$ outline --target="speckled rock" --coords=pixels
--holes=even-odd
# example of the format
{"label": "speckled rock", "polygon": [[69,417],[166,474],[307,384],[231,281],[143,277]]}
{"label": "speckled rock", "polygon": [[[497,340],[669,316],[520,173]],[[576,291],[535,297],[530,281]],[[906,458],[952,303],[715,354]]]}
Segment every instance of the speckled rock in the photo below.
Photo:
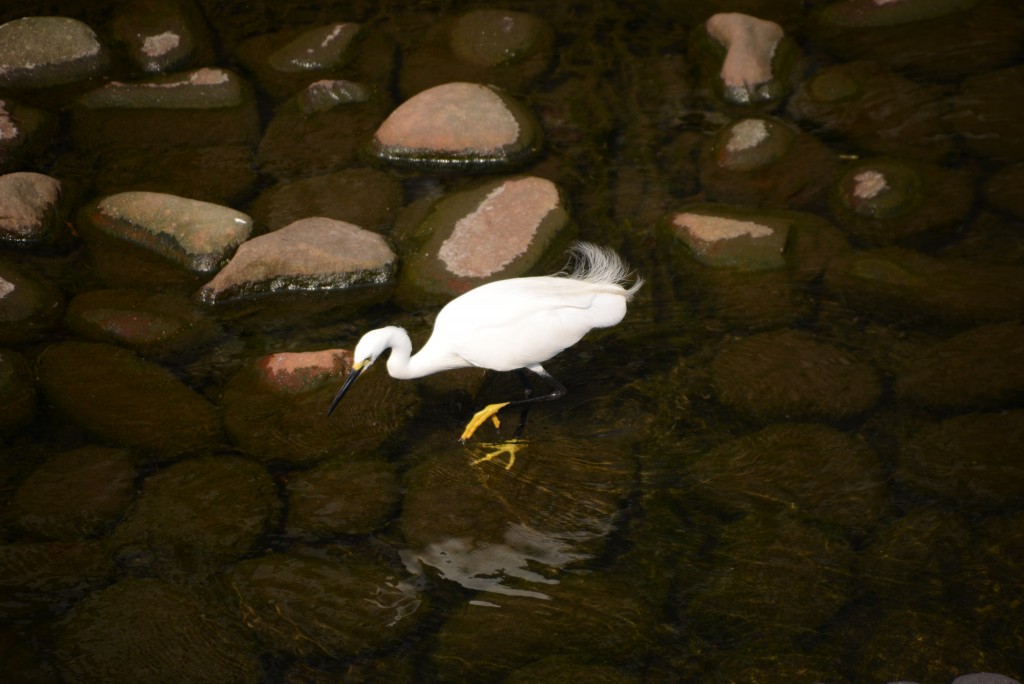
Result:
{"label": "speckled rock", "polygon": [[140,0],[118,9],[111,23],[111,31],[114,39],[124,46],[125,51],[137,69],[147,73],[163,73],[213,61],[213,51],[203,17],[196,10],[196,6],[189,0]]}
{"label": "speckled rock", "polygon": [[955,149],[954,139],[947,134],[942,117],[946,107],[941,98],[946,94],[944,87],[912,81],[897,73],[882,62],[858,61],[824,67],[804,82],[787,102],[787,110],[790,115],[825,131],[841,135],[871,153],[916,159],[934,163],[952,154]]}
{"label": "speckled rock", "polygon": [[81,97],[72,108],[72,133],[76,144],[90,150],[107,148],[130,149],[148,145],[157,148],[194,147],[235,144],[253,144],[257,139],[261,128],[251,86],[233,71],[212,67],[204,67],[184,72],[154,76],[142,81],[127,82],[113,81]]}
{"label": "speckled rock", "polygon": [[795,44],[786,37],[782,27],[774,22],[741,13],[720,13],[712,16],[691,35],[691,56],[697,63],[702,75],[702,80],[708,90],[728,105],[773,107],[779,105],[793,88],[793,82],[798,76],[795,63],[799,55]]}
{"label": "speckled rock", "polygon": [[[132,285],[143,284],[151,277],[156,285],[160,279],[173,277],[162,273],[173,269],[183,281],[213,274],[225,263],[238,246],[248,238],[252,230],[252,219],[247,215],[227,207],[162,193],[131,191],[101,198],[90,203],[79,214],[79,226],[97,268],[107,280]],[[164,271],[158,271],[151,265],[155,262],[164,264]]]}
{"label": "speckled rock", "polygon": [[569,241],[571,224],[559,190],[551,181],[536,177],[519,177],[490,181],[474,188],[449,195],[436,202],[411,239],[419,245],[405,256],[397,296],[402,303],[414,307],[428,303],[442,303],[485,282],[531,274],[533,269],[551,262],[553,253]]}
{"label": "speckled rock", "polygon": [[183,384],[167,369],[139,358],[129,351],[105,344],[81,342],[61,342],[46,349],[38,360],[38,373],[40,389],[54,406],[73,421],[102,439],[138,449],[142,460],[155,460],[208,447],[220,436],[220,421],[214,407],[205,399]]}
{"label": "speckled rock", "polygon": [[382,527],[396,511],[401,499],[398,479],[392,465],[378,461],[363,461],[351,462],[343,459],[326,462],[309,471],[291,474],[288,478],[287,491],[289,504],[287,525],[288,533],[302,537],[330,538],[342,535],[357,535],[368,534]]}
{"label": "speckled rock", "polygon": [[779,269],[786,265],[784,253],[790,227],[790,222],[766,216],[758,220],[744,212],[737,214],[726,209],[717,212],[718,207],[700,207],[674,214],[670,219],[670,232],[688,248],[694,259],[707,266],[745,271],[755,271]]}
{"label": "speckled rock", "polygon": [[403,190],[401,184],[391,175],[375,169],[349,169],[334,173],[278,184],[267,189],[256,198],[248,209],[261,232],[273,231],[304,218],[315,216],[343,221],[375,232],[386,233],[403,202]]}
{"label": "speckled rock", "polygon": [[17,431],[30,421],[36,412],[36,392],[32,373],[28,362],[21,354],[9,349],[0,348],[0,436],[8,435]]}
{"label": "speckled rock", "polygon": [[942,411],[998,408],[1011,405],[1024,394],[1024,326],[1017,324],[1006,324],[979,327],[952,337],[930,347],[914,357],[900,372],[895,383],[896,395],[904,401]]}
{"label": "speckled rock", "polygon": [[[568,576],[563,584],[553,587],[551,601],[519,596],[502,597],[496,601],[470,601],[452,610],[437,634],[437,645],[430,656],[443,681],[502,681],[512,672],[542,659],[558,657],[584,658],[592,665],[629,662],[636,662],[650,645],[649,636],[654,626],[651,610],[633,595],[628,584],[612,582],[598,574]],[[491,639],[481,641],[480,634],[489,634]]]}
{"label": "speckled rock", "polygon": [[109,54],[90,27],[76,19],[56,16],[31,16],[10,21],[0,26],[0,88],[29,89],[49,88],[91,79],[103,75],[109,66]]}
{"label": "speckled rock", "polygon": [[68,208],[62,200],[62,184],[58,179],[42,174],[31,172],[17,172],[0,176],[0,244],[33,246],[42,243],[52,243],[68,235],[63,221]]}
{"label": "speckled rock", "polygon": [[695,488],[687,491],[710,501],[730,514],[764,511],[791,511],[849,529],[866,531],[878,523],[888,510],[886,484],[887,476],[876,454],[864,442],[827,426],[810,424],[777,424],[755,433],[721,444],[691,463],[688,469]]}
{"label": "speckled rock", "polygon": [[954,98],[946,121],[950,128],[962,137],[967,148],[975,154],[1003,161],[1018,162],[1024,160],[1024,135],[1019,125],[1018,113],[1024,105],[1024,94],[1018,86],[1024,76],[1024,66],[1014,66],[996,71],[977,73],[963,80],[958,96]]}
{"label": "speckled rock", "polygon": [[873,367],[841,349],[820,341],[808,333],[794,330],[781,330],[757,334],[728,344],[717,355],[712,365],[713,382],[718,399],[725,404],[760,421],[806,419],[838,420],[860,415],[875,405],[881,394],[881,383]]}
{"label": "speckled rock", "polygon": [[946,258],[937,258],[899,248],[883,248],[851,252],[833,259],[826,273],[825,286],[852,307],[870,315],[896,321],[904,325],[939,323],[959,327],[969,327],[983,323],[1017,320],[1024,309],[1024,271],[1020,267]]}
{"label": "speckled rock", "polygon": [[386,95],[366,84],[336,79],[321,79],[310,84],[280,106],[267,126],[259,146],[259,162],[262,170],[280,178],[299,178],[344,169],[356,163],[361,148],[385,118],[392,105]]}
{"label": "speckled rock", "polygon": [[0,344],[14,344],[33,339],[51,328],[59,319],[63,311],[63,296],[58,288],[44,277],[4,259],[0,259]]}
{"label": "speckled rock", "polygon": [[326,218],[317,217],[302,219],[273,232],[252,239],[241,246],[231,260],[197,295],[200,301],[211,304],[238,297],[289,291],[315,291],[346,290],[370,286],[385,286],[392,283],[398,260],[386,240],[379,235],[345,222]]}
{"label": "speckled rock", "polygon": [[961,507],[1001,510],[1021,504],[1024,499],[1024,467],[1014,446],[1024,443],[1024,410],[1014,410],[998,413],[976,413],[957,416],[923,428],[908,439],[901,448],[896,476],[903,483]]}
{"label": "speckled rock", "polygon": [[851,572],[856,556],[847,543],[786,515],[752,514],[728,525],[714,551],[703,582],[699,584],[685,608],[689,623],[707,638],[750,637],[769,629],[774,634],[796,635],[813,633],[834,615],[851,596]]}
{"label": "speckled rock", "polygon": [[157,293],[135,290],[94,290],[75,297],[70,303],[65,321],[67,326],[84,338],[117,344],[131,348],[146,356],[164,357],[194,352],[212,340],[217,331],[217,326],[187,296],[170,293]]}
{"label": "speckled rock", "polygon": [[56,127],[56,116],[47,111],[25,106],[13,100],[5,98],[0,100],[0,173],[16,170],[51,143]]}
{"label": "speckled rock", "polygon": [[902,73],[925,76],[933,80],[946,80],[973,73],[984,73],[1011,62],[1021,48],[1020,19],[1013,3],[987,0],[902,0],[898,2],[869,2],[865,0],[843,0],[820,7],[813,15],[812,40],[821,49],[846,59],[869,59],[887,64]]}
{"label": "speckled rock", "polygon": [[292,465],[311,465],[334,456],[350,459],[372,455],[408,421],[418,403],[413,383],[392,380],[383,368],[373,370],[374,377],[353,387],[348,400],[329,418],[326,411],[351,365],[351,353],[342,349],[319,352],[271,354],[245,366],[228,380],[223,392],[224,424],[231,438],[245,453],[262,461],[286,463]]}
{"label": "speckled rock", "polygon": [[823,199],[838,168],[836,156],[818,139],[781,120],[767,117],[745,117],[728,125],[703,144],[700,159],[700,182],[706,199],[748,206],[798,209],[816,204]]}
{"label": "speckled rock", "polygon": [[831,200],[831,212],[837,224],[849,233],[854,242],[874,246],[897,244],[924,246],[942,244],[962,225],[974,204],[973,179],[969,173],[928,164],[882,158],[859,161],[846,169],[836,183]]}
{"label": "speckled rock", "polygon": [[181,461],[146,478],[134,506],[109,537],[109,543],[121,563],[156,574],[171,577],[203,575],[222,571],[222,566],[246,555],[262,535],[276,525],[280,506],[274,481],[262,466],[234,456],[210,456]]}
{"label": "speckled rock", "polygon": [[198,683],[249,684],[264,679],[259,657],[250,638],[225,608],[211,601],[200,591],[161,580],[147,579],[125,579],[87,598],[62,620],[58,628],[56,660],[66,681],[118,684],[142,681],[165,683],[189,681]]}
{"label": "speckled rock", "polygon": [[515,92],[524,92],[547,69],[553,56],[554,32],[545,20],[529,13],[496,9],[474,9],[454,17],[445,17],[433,24],[422,42],[404,58],[399,83],[400,90],[407,97],[440,84],[452,82],[488,83]]}
{"label": "speckled rock", "polygon": [[374,134],[369,150],[373,156],[392,164],[414,168],[494,171],[522,163],[534,157],[540,149],[541,131],[532,113],[521,104],[500,90],[481,84],[459,82],[444,84],[421,92],[406,101],[390,114]]}
{"label": "speckled rock", "polygon": [[108,582],[115,568],[105,547],[99,542],[17,542],[0,545],[0,618],[9,621],[25,619],[42,614],[49,617],[55,612],[61,612],[87,592]]}
{"label": "speckled rock", "polygon": [[59,454],[46,460],[20,484],[11,501],[10,514],[18,528],[34,537],[47,539],[71,541],[90,537],[103,531],[123,514],[134,498],[136,472],[128,452],[123,450],[92,446]]}
{"label": "speckled rock", "polygon": [[425,612],[425,604],[414,586],[397,576],[393,569],[373,561],[350,555],[342,560],[283,554],[275,554],[243,561],[229,571],[224,579],[237,597],[240,615],[255,631],[261,642],[272,651],[301,657],[320,654],[335,658],[349,657],[382,648],[399,640],[419,623]]}

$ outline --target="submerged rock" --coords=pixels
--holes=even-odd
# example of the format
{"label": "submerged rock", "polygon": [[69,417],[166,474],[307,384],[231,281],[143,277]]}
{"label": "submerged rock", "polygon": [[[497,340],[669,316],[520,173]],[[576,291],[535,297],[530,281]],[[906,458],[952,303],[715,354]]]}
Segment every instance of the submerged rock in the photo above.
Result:
{"label": "submerged rock", "polygon": [[114,571],[114,565],[105,546],[97,542],[17,542],[0,544],[0,619],[10,623],[44,615],[48,618],[63,611],[72,603],[91,590],[108,582]]}
{"label": "submerged rock", "polygon": [[51,143],[56,127],[56,116],[46,111],[29,107],[7,98],[0,100],[0,173],[16,170],[20,168],[36,154]]}
{"label": "submerged rock", "polygon": [[81,342],[62,342],[49,347],[38,359],[38,372],[40,387],[50,402],[77,424],[105,440],[138,449],[143,460],[152,461],[208,447],[220,436],[220,420],[213,406],[204,398],[186,386],[169,370],[140,358],[129,351],[105,344]]}
{"label": "submerged rock", "polygon": [[403,59],[399,85],[401,91],[406,97],[443,83],[458,82],[488,83],[515,92],[524,92],[550,64],[553,54],[554,32],[544,19],[529,13],[496,9],[474,9],[452,18],[443,18],[431,25],[423,41]]}
{"label": "submerged rock", "polygon": [[312,216],[333,219],[362,227],[377,233],[386,233],[403,202],[403,190],[401,185],[392,175],[373,169],[348,169],[339,172],[283,183],[270,187],[254,200],[248,210],[260,230],[275,231],[287,225]]}
{"label": "submerged rock", "polygon": [[717,396],[721,402],[760,421],[809,419],[838,420],[854,417],[873,407],[881,395],[881,384],[877,373],[870,364],[857,360],[853,355],[817,339],[810,334],[793,329],[761,333],[727,344],[716,357],[712,365],[712,378]]}
{"label": "submerged rock", "polygon": [[864,443],[845,433],[822,425],[804,424],[777,424],[756,433],[723,443],[690,464],[689,470],[694,486],[693,493],[731,514],[764,511],[791,511],[848,529],[866,531],[878,523],[888,509],[886,484],[887,476],[876,454]]}
{"label": "submerged rock", "polygon": [[1017,115],[1024,106],[1024,93],[1019,85],[1024,77],[1024,64],[995,71],[979,71],[962,82],[959,94],[954,99],[946,120],[950,128],[962,137],[968,149],[978,155],[1003,161],[1016,162],[1024,160],[1024,136]]}
{"label": "submerged rock", "polygon": [[217,271],[249,236],[252,230],[252,219],[247,215],[224,206],[161,193],[132,191],[100,198],[86,206],[79,214],[79,226],[89,246],[91,256],[108,279],[131,285],[150,277],[157,277],[148,266],[155,259],[182,271],[180,278],[207,276]]}
{"label": "submerged rock", "polygon": [[494,171],[522,163],[534,157],[540,149],[541,131],[532,113],[501,90],[481,84],[458,82],[440,85],[419,93],[400,105],[379,127],[373,137],[369,150],[375,157],[396,165],[414,168]]}
{"label": "submerged rock", "polygon": [[1024,394],[1024,326],[1017,324],[981,326],[924,349],[900,370],[895,385],[896,395],[904,401],[942,411],[998,408],[1011,405]]}
{"label": "submerged rock", "polygon": [[1012,445],[1024,444],[1024,410],[1013,410],[1000,413],[977,413],[957,416],[922,429],[907,440],[901,448],[896,476],[903,483],[961,507],[1001,510],[1020,505],[1024,500],[1024,466]]}
{"label": "submerged rock", "polygon": [[362,461],[350,462],[346,458],[326,462],[309,471],[291,474],[288,479],[288,514],[287,529],[292,535],[328,538],[344,535],[368,534],[382,527],[396,511],[402,497],[395,470],[391,465],[378,461]]}
{"label": "submerged rock", "polygon": [[420,622],[425,612],[425,603],[413,585],[400,579],[392,568],[351,554],[344,561],[287,554],[275,554],[243,561],[228,572],[224,580],[237,598],[240,614],[253,629],[262,643],[274,652],[302,657],[320,654],[333,658],[345,658],[380,649],[397,642]]}
{"label": "submerged rock", "polygon": [[0,344],[15,344],[34,339],[52,327],[59,319],[63,311],[63,297],[59,289],[47,279],[10,261],[0,259]]}
{"label": "submerged rock", "polygon": [[80,295],[71,301],[66,318],[67,326],[84,338],[127,346],[146,356],[166,356],[196,351],[202,345],[212,339],[217,329],[216,324],[204,315],[186,296],[169,293],[156,293],[134,290],[94,290]]}
{"label": "submerged rock", "polygon": [[846,230],[855,242],[875,246],[897,244],[926,246],[940,244],[946,240],[961,226],[974,204],[973,180],[969,173],[927,164],[888,159],[870,159],[858,162],[846,170],[836,183],[831,202],[832,214],[839,225]]}
{"label": "submerged rock", "polygon": [[90,27],[76,19],[56,16],[29,16],[0,25],[0,88],[27,89],[46,88],[84,81],[103,75],[109,66],[109,54]]}
{"label": "submerged rock", "polygon": [[12,350],[0,348],[0,437],[16,432],[33,418],[36,411],[36,392],[30,367],[27,361],[23,356]]}
{"label": "submerged rock", "polygon": [[51,243],[65,237],[67,233],[64,221],[67,208],[62,200],[63,184],[57,179],[46,175],[30,172],[18,172],[0,176],[0,244],[33,246],[42,243]]}
{"label": "submerged rock", "polygon": [[146,478],[134,506],[110,536],[109,543],[122,563],[163,576],[200,576],[221,571],[223,566],[246,555],[261,536],[275,526],[280,504],[274,482],[262,466],[237,457],[218,456],[190,459],[179,462]]}
{"label": "submerged rock", "polygon": [[392,380],[383,368],[373,370],[374,377],[357,384],[335,414],[329,417],[325,415],[346,371],[351,369],[351,351],[327,350],[322,352],[282,353],[263,357],[244,367],[228,380],[223,395],[225,428],[238,447],[251,456],[264,462],[280,462],[292,465],[312,465],[335,455],[350,460],[376,454],[381,445],[400,432],[419,403],[412,383]]}
{"label": "submerged rock", "polygon": [[518,177],[490,181],[475,188],[448,195],[435,203],[412,237],[420,246],[407,254],[400,277],[398,298],[410,306],[417,307],[426,303],[442,303],[485,282],[531,274],[531,270],[550,262],[553,252],[568,242],[570,222],[560,191],[551,181],[536,177]]}
{"label": "submerged rock", "polygon": [[916,159],[934,163],[952,154],[955,149],[955,141],[947,132],[942,117],[945,111],[944,87],[914,82],[900,75],[882,62],[858,61],[824,67],[802,84],[787,103],[787,112],[797,119],[807,122],[824,131],[841,135],[871,153]]}
{"label": "submerged rock", "polygon": [[833,259],[826,273],[825,286],[849,305],[872,316],[877,316],[907,325],[923,323],[967,327],[985,323],[1018,319],[1024,308],[1024,271],[1018,267],[957,259],[937,258],[900,248],[882,248],[871,250],[851,252]]}
{"label": "submerged rock", "polygon": [[161,73],[182,69],[191,65],[212,62],[214,55],[205,26],[204,20],[190,0],[139,0],[119,9],[111,23],[111,30],[115,39],[122,44],[129,57],[136,67],[145,73]]}
{"label": "submerged rock", "polygon": [[711,16],[693,35],[691,50],[699,64],[705,82],[717,97],[732,105],[777,106],[791,90],[797,52],[795,45],[785,35],[782,27],[774,22],[739,13],[721,13]]}
{"label": "submerged rock", "polygon": [[60,622],[58,629],[56,659],[60,670],[68,681],[120,684],[142,681],[171,683],[185,681],[214,684],[250,684],[264,677],[255,647],[240,626],[223,607],[211,601],[200,591],[156,579],[123,579],[115,584],[88,597]]}
{"label": "submerged rock", "polygon": [[396,269],[397,258],[385,239],[379,235],[342,221],[319,217],[302,219],[271,233],[254,238],[241,246],[231,260],[197,295],[200,301],[211,304],[238,297],[293,291],[315,292],[387,285],[391,283]]}
{"label": "submerged rock", "polygon": [[134,499],[136,471],[128,451],[94,446],[70,451],[51,457],[37,468],[20,484],[11,501],[10,513],[17,527],[34,537],[70,541],[87,538],[101,532],[121,516]]}

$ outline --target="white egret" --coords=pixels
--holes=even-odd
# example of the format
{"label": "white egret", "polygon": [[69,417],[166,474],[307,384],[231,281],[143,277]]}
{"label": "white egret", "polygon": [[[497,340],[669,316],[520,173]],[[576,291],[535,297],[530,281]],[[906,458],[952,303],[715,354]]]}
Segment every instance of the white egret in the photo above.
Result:
{"label": "white egret", "polygon": [[[452,300],[438,312],[431,337],[415,355],[407,331],[394,325],[367,332],[355,346],[353,368],[327,411],[329,416],[355,381],[387,348],[392,350],[387,362],[388,373],[395,379],[414,379],[445,370],[472,367],[519,372],[525,387],[525,398],[488,405],[473,416],[460,437],[464,442],[489,418],[498,426],[497,412],[509,407],[522,407],[526,411],[532,403],[554,400],[564,395],[567,389],[540,365],[577,342],[591,329],[614,326],[624,318],[627,303],[644,282],[637,276],[627,290],[628,267],[614,251],[581,241],[571,248],[576,261],[573,269],[550,276],[516,278],[486,283]],[[526,369],[544,379],[553,391],[533,397]]]}

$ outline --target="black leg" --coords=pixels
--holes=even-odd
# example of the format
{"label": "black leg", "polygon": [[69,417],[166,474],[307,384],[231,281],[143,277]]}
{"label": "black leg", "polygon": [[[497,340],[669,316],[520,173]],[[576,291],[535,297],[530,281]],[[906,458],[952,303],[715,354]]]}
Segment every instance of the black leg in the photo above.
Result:
{"label": "black leg", "polygon": [[[519,426],[516,431],[516,437],[520,434],[525,426],[526,416],[529,407],[536,403],[555,400],[565,395],[567,388],[543,369],[540,365],[536,364],[526,369],[539,376],[545,380],[551,388],[551,393],[533,397],[532,387],[527,387],[525,391],[526,396],[522,399],[503,403],[491,404],[476,413],[467,425],[460,438],[463,442],[470,438],[478,427],[488,420],[494,420],[497,426],[496,414],[503,409],[510,407],[523,407]],[[530,379],[527,375],[524,384],[529,385]]]}

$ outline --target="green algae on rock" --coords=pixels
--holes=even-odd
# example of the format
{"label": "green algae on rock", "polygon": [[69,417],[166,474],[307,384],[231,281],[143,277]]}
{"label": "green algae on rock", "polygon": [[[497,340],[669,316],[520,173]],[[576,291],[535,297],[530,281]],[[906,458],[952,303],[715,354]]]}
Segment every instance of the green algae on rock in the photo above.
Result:
{"label": "green algae on rock", "polygon": [[401,500],[399,482],[394,467],[383,461],[350,461],[346,459],[335,459],[323,463],[308,471],[291,473],[287,483],[288,507],[287,531],[299,537],[332,538],[342,535],[365,535],[382,528],[396,512]]}

